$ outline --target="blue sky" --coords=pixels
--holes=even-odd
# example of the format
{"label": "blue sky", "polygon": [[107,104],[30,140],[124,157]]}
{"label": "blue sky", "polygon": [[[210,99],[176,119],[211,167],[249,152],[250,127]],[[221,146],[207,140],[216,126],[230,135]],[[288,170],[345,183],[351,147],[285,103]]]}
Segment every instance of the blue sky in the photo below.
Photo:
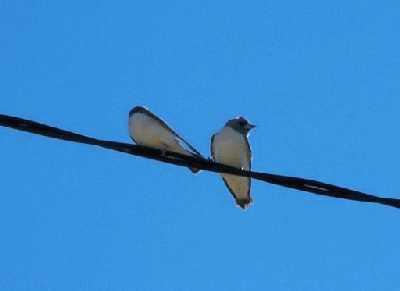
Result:
{"label": "blue sky", "polygon": [[[145,105],[165,120],[207,156],[210,136],[232,117],[241,114],[257,125],[250,138],[254,156],[254,170],[312,178],[380,195],[400,197],[399,176],[400,42],[398,36],[400,5],[398,1],[140,1],[4,1],[0,2],[0,112],[35,120],[101,138],[129,142],[127,131],[127,113],[135,105]],[[188,170],[89,146],[64,142],[0,128],[1,166],[0,203],[0,290],[369,290],[399,290],[400,236],[398,230],[400,211],[393,208],[320,197],[254,181],[252,191],[255,203],[245,213],[236,207],[219,176],[208,172],[192,175]]]}

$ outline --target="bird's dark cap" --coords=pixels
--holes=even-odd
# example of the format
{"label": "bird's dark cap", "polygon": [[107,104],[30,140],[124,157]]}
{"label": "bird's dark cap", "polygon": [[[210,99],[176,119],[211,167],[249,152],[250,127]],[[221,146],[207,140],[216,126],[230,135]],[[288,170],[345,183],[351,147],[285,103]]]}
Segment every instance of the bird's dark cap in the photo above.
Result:
{"label": "bird's dark cap", "polygon": [[136,106],[130,110],[129,113],[129,117],[130,117],[135,113],[147,113],[148,111],[145,107],[141,106]]}

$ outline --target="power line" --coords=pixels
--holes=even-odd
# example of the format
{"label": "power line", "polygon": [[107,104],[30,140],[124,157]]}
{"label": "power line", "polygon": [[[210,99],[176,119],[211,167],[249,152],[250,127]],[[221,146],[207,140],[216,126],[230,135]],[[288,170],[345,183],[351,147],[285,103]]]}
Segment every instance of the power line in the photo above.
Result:
{"label": "power line", "polygon": [[236,175],[249,177],[272,184],[320,195],[356,201],[375,203],[400,208],[400,199],[381,197],[342,187],[309,179],[279,175],[267,173],[241,170],[236,168],[197,157],[192,157],[172,152],[165,152],[164,154],[159,150],[152,148],[113,141],[102,140],[65,130],[17,117],[0,114],[0,126],[7,127],[48,137],[63,140],[97,146],[108,149],[172,164],[179,166],[192,167],[218,173],[227,173]]}

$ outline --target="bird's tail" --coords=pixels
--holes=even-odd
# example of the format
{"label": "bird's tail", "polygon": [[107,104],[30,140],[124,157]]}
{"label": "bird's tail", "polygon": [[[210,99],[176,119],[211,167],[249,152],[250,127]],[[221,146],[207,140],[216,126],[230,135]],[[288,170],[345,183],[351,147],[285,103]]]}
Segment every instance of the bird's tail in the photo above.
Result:
{"label": "bird's tail", "polygon": [[201,170],[196,168],[190,167],[189,168],[193,174],[195,174],[199,172]]}
{"label": "bird's tail", "polygon": [[[196,151],[195,153],[193,152],[188,151],[185,153],[187,153],[192,156],[195,157],[202,159],[204,159],[204,158],[200,153]],[[195,167],[189,167],[190,171],[194,174],[195,174],[201,171],[202,170]]]}
{"label": "bird's tail", "polygon": [[251,198],[235,198],[236,203],[240,208],[244,210],[248,208],[252,202],[253,202]]}

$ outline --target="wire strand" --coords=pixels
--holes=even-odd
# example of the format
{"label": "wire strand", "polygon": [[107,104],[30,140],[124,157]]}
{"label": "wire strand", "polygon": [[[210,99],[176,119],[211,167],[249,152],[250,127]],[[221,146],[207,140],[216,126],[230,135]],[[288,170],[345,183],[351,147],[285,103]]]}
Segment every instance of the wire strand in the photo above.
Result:
{"label": "wire strand", "polygon": [[254,179],[281,186],[311,193],[319,195],[356,201],[374,203],[400,208],[400,199],[381,197],[342,187],[314,180],[259,172],[242,170],[237,168],[214,162],[209,159],[188,156],[173,152],[166,152],[164,155],[160,150],[148,147],[113,141],[102,140],[54,127],[34,121],[12,116],[0,114],[0,126],[7,127],[52,138],[79,143],[98,146],[103,148],[125,153],[179,166],[192,167],[208,171],[219,173],[227,173],[242,176],[250,177]]}

